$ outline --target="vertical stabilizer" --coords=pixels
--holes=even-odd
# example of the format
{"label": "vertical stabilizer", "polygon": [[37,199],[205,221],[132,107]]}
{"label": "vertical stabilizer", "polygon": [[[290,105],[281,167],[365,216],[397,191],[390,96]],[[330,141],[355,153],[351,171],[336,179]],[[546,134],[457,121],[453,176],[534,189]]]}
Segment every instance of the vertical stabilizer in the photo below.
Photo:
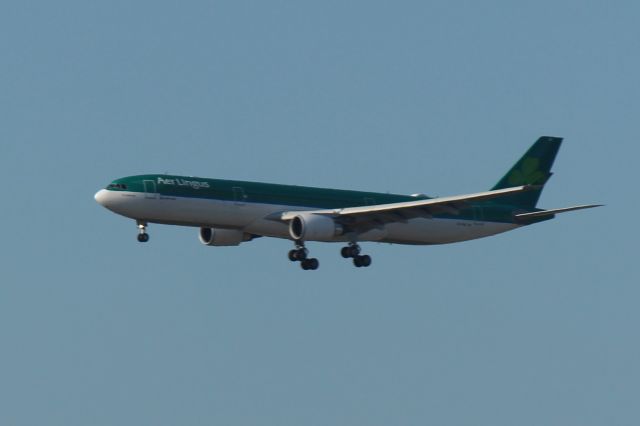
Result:
{"label": "vertical stabilizer", "polygon": [[562,138],[557,137],[543,136],[538,139],[520,159],[492,189],[495,190],[524,185],[540,185],[542,188],[529,191],[524,193],[512,195],[500,199],[500,201],[527,209],[531,209],[535,208],[541,194],[544,185],[552,175],[550,171],[558,151],[562,142]]}

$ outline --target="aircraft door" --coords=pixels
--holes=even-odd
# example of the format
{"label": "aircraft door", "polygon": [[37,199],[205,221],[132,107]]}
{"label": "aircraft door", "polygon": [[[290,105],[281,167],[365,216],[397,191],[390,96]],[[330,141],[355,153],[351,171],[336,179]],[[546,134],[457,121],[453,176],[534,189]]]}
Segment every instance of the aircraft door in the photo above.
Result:
{"label": "aircraft door", "polygon": [[158,194],[157,195],[156,188],[156,184],[154,180],[144,180],[143,183],[144,184],[145,198],[150,199],[156,199]]}

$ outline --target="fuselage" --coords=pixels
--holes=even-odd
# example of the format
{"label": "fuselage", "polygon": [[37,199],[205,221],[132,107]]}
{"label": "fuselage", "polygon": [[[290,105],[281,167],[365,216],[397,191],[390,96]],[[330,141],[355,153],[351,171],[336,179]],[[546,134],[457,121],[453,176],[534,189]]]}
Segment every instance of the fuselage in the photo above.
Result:
{"label": "fuselage", "polygon": [[[140,222],[223,229],[242,230],[245,234],[291,239],[287,223],[279,220],[281,212],[332,209],[413,201],[430,198],[424,195],[406,195],[321,188],[158,174],[123,177],[114,181],[95,195],[96,200],[111,211]],[[368,230],[356,236],[347,234],[323,239],[318,241],[373,241],[406,244],[443,244],[484,237],[511,230],[520,226],[513,218],[514,207],[491,201],[483,201],[470,204],[454,212],[446,212],[428,217],[409,217]]]}

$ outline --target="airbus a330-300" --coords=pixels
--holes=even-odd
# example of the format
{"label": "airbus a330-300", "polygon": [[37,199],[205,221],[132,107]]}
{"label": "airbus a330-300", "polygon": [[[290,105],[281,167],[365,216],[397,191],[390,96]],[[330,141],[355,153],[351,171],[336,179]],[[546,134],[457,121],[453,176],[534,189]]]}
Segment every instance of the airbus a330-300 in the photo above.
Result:
{"label": "airbus a330-300", "polygon": [[309,256],[305,243],[311,241],[344,243],[340,254],[345,258],[351,258],[356,267],[369,267],[372,257],[361,253],[360,243],[369,242],[420,245],[445,244],[486,237],[554,218],[559,213],[600,206],[583,205],[554,209],[535,208],[543,189],[552,174],[550,170],[562,141],[559,137],[541,137],[491,190],[472,194],[433,198],[421,194],[405,195],[321,188],[253,182],[153,174],[131,176],[117,179],[94,195],[97,202],[111,211],[136,221],[138,228],[138,241],[146,242],[150,239],[146,231],[149,223],[199,227],[199,240],[207,246],[235,246],[258,237],[272,237],[293,240],[294,248],[288,252],[289,260],[300,263],[303,270],[316,270],[319,265],[318,259]]}

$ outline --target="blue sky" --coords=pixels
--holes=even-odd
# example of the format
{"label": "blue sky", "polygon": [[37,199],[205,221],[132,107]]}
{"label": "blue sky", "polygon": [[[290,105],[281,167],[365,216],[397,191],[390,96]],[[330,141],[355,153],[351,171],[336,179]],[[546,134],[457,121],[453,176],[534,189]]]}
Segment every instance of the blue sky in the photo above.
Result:
{"label": "blue sky", "polygon": [[[4,2],[0,7],[0,167],[4,186],[0,282],[0,424],[15,425],[390,425],[635,425],[640,421],[638,311],[637,232],[629,220],[639,208],[634,181],[638,154],[640,5],[632,1],[447,2],[309,1],[63,2]],[[549,208],[592,202],[607,205],[492,238],[448,246],[414,247],[365,244],[375,264],[358,270],[339,256],[339,245],[309,244],[322,267],[312,274],[285,259],[290,241],[261,239],[235,248],[203,247],[195,229],[151,225],[151,243],[137,244],[135,224],[96,205],[92,194],[118,176],[158,172],[366,190],[449,195],[489,189],[540,134],[566,137],[540,205]]]}

